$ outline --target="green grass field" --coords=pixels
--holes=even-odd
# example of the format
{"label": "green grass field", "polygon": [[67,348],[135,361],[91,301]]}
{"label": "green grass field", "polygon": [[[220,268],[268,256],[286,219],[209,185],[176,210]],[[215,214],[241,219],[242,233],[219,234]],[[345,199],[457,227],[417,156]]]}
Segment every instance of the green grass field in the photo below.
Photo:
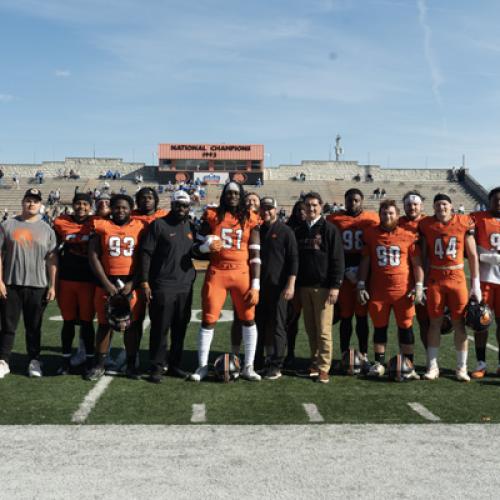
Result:
{"label": "green grass field", "polygon": [[[208,424],[304,424],[309,422],[302,403],[315,403],[325,423],[423,423],[428,422],[408,406],[408,402],[419,402],[444,422],[461,423],[500,422],[500,379],[493,375],[467,384],[456,382],[453,377],[455,362],[452,335],[444,336],[440,356],[441,378],[435,382],[418,381],[401,383],[352,377],[335,374],[327,386],[293,376],[286,376],[279,380],[251,383],[243,380],[230,384],[208,381],[198,384],[168,377],[159,386],[143,381],[133,381],[117,376],[108,387],[86,420],[86,424],[190,424],[192,404],[205,403]],[[60,361],[59,333],[62,322],[49,319],[59,314],[56,304],[51,304],[46,313],[43,330],[42,359],[44,366],[44,376],[41,380],[27,378],[23,329],[18,330],[11,366],[12,373],[0,382],[0,424],[71,424],[71,417],[94,384],[83,380],[78,374],[62,377],[55,375]],[[184,364],[185,370],[194,370],[196,366],[196,337],[199,323],[191,321],[186,338]],[[229,322],[220,322],[216,330],[211,362],[219,352],[229,351]],[[297,342],[297,353],[301,366],[307,366],[308,347],[302,322]],[[424,351],[417,339],[416,359],[417,371],[422,372],[425,365]],[[143,370],[148,366],[147,333],[142,342],[141,361]],[[199,291],[204,276],[200,273],[196,286],[193,309],[200,309]],[[396,353],[394,324],[390,331],[389,355]],[[490,368],[496,367],[497,353],[489,350],[487,354]],[[338,329],[338,324],[334,328],[335,359],[339,358]],[[476,364],[472,345],[470,347],[469,369]],[[121,340],[117,334],[114,345],[118,347]]]}

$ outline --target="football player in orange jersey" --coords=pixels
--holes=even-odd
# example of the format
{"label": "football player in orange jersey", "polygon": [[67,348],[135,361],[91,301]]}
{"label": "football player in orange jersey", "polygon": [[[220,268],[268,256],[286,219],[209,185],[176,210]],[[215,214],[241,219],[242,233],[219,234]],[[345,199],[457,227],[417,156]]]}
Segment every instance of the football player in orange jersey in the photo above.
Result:
{"label": "football player in orange jersey", "polygon": [[[374,344],[375,362],[368,371],[369,376],[379,377],[385,374],[385,354],[389,321],[391,308],[394,312],[398,329],[399,344],[402,354],[413,362],[414,340],[412,325],[415,312],[413,301],[408,295],[412,287],[410,268],[412,268],[416,283],[416,301],[421,303],[423,299],[423,282],[424,274],[419,251],[416,245],[417,238],[415,233],[398,226],[399,210],[394,200],[388,200],[380,203],[379,213],[380,225],[366,229],[363,236],[364,242],[363,255],[359,268],[357,287],[359,301],[364,305],[368,302],[368,310],[374,326]],[[414,370],[404,378],[413,379],[420,379]],[[365,284],[369,275],[371,278],[367,289]]]}
{"label": "football player in orange jersey", "polygon": [[[480,263],[480,276],[483,301],[487,303],[494,314],[496,319],[496,338],[500,346],[500,187],[495,187],[489,194],[489,210],[480,211],[472,214],[476,227],[475,233]],[[481,331],[475,332],[475,347],[478,364],[476,368],[471,374],[473,378],[482,378],[486,373],[486,346],[488,334],[488,329]],[[499,362],[496,372],[500,376],[500,353]]]}
{"label": "football player in orange jersey", "polygon": [[[95,306],[99,323],[96,338],[96,345],[97,357],[96,364],[88,375],[88,380],[96,380],[104,374],[104,364],[109,349],[110,337],[110,326],[105,311],[105,302],[111,296],[118,294],[130,297],[131,321],[137,321],[136,304],[137,300],[134,288],[134,269],[137,258],[136,251],[144,229],[144,223],[130,218],[131,213],[134,203],[132,197],[118,193],[111,198],[112,220],[100,219],[93,219],[93,229],[94,233],[89,246],[89,259],[91,267],[99,282],[95,295]],[[135,363],[138,347],[136,331],[129,327],[124,333],[124,341],[127,354],[127,367],[126,374],[128,378],[139,379]]]}
{"label": "football player in orange jersey", "polygon": [[76,193],[72,202],[74,215],[61,215],[54,220],[54,229],[57,236],[59,252],[59,268],[57,300],[63,319],[63,325],[61,333],[63,363],[57,372],[61,375],[69,374],[72,344],[75,334],[75,326],[78,321],[80,325],[80,334],[84,344],[86,355],[86,370],[91,370],[94,353],[94,347],[95,337],[93,324],[94,312],[94,297],[96,282],[90,267],[88,257],[88,247],[91,228],[90,227],[91,197],[85,193]]}
{"label": "football player in orange jersey", "polygon": [[[406,193],[403,197],[403,203],[405,215],[399,218],[399,225],[409,231],[414,232],[418,239],[418,225],[420,220],[424,217],[423,208],[423,203],[424,199],[418,191],[414,190]],[[429,320],[426,304],[415,304],[416,316],[419,324],[420,338],[426,350],[427,348],[427,338],[429,326]]]}
{"label": "football player in orange jersey", "polygon": [[361,305],[357,300],[357,275],[363,247],[363,233],[366,228],[376,226],[379,222],[379,217],[375,212],[365,211],[363,207],[364,194],[359,189],[353,188],[345,191],[345,210],[331,214],[325,219],[337,226],[342,236],[345,258],[345,278],[340,289],[338,304],[340,312],[340,341],[342,353],[348,350],[352,333],[352,321],[354,314],[356,318],[356,332],[359,344],[359,349],[366,367],[368,367],[368,360],[367,356],[369,331],[366,305]]}
{"label": "football player in orange jersey", "polygon": [[[439,377],[438,356],[444,308],[448,307],[455,333],[455,344],[457,360],[456,377],[458,381],[471,381],[467,371],[467,361],[468,345],[464,319],[465,309],[469,296],[481,300],[478,257],[474,235],[474,222],[468,215],[454,214],[450,197],[439,192],[434,198],[434,216],[424,217],[419,224],[422,247],[429,272],[427,278],[427,307],[430,319],[427,353],[427,370],[423,377],[428,380],[434,380]],[[464,265],[464,252],[467,254],[471,278],[471,288],[468,296]]]}
{"label": "football player in orange jersey", "polygon": [[257,331],[255,323],[255,306],[259,301],[260,278],[260,239],[258,217],[253,212],[249,212],[245,205],[243,187],[235,182],[229,182],[222,190],[219,207],[215,209],[208,208],[204,215],[199,237],[204,241],[196,244],[194,251],[203,254],[210,254],[210,265],[206,272],[202,295],[202,322],[198,337],[198,355],[199,367],[189,378],[194,381],[200,381],[208,375],[208,358],[215,327],[228,292],[230,292],[235,312],[243,324],[242,329],[243,342],[245,349],[245,363],[241,375],[244,379],[256,381],[261,379],[253,367],[257,342]]}
{"label": "football player in orange jersey", "polygon": [[[233,353],[238,354],[240,349],[242,336],[242,323],[235,314],[231,328],[231,349]],[[259,217],[259,226],[262,222],[260,219],[260,199],[256,192],[245,192],[245,204],[248,210],[258,215]]]}

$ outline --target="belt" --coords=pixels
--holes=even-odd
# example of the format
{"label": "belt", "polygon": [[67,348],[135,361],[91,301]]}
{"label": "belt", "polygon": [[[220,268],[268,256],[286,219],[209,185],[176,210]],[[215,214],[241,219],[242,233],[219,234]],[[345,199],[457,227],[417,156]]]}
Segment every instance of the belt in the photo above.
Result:
{"label": "belt", "polygon": [[210,267],[214,269],[223,270],[249,270],[247,263],[243,263],[223,263],[211,264]]}
{"label": "belt", "polygon": [[458,265],[450,266],[440,266],[430,265],[430,268],[436,270],[450,271],[453,270],[459,270],[464,268],[464,264],[456,264]]}

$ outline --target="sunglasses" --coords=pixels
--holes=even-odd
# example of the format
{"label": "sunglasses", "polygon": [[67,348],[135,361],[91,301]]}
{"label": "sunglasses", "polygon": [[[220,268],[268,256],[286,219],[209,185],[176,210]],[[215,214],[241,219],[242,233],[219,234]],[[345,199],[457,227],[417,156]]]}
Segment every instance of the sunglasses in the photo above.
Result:
{"label": "sunglasses", "polygon": [[189,203],[177,202],[173,202],[175,203],[177,207],[184,208],[189,208],[190,206],[190,204]]}

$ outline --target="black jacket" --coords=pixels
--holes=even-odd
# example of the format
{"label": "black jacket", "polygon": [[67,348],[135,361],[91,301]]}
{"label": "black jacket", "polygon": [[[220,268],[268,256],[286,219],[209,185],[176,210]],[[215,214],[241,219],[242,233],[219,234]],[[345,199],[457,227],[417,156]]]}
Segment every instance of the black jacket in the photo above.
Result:
{"label": "black jacket", "polygon": [[294,233],[292,229],[282,222],[277,221],[269,227],[264,224],[260,225],[260,242],[261,248],[260,255],[262,263],[261,266],[261,280],[262,286],[277,286],[282,289],[286,286],[289,276],[296,276],[298,271],[298,251]]}
{"label": "black jacket", "polygon": [[310,229],[306,221],[296,227],[295,232],[299,253],[299,271],[297,277],[297,286],[303,286],[323,288],[340,288],[344,274],[344,251],[339,229],[322,217]]}
{"label": "black jacket", "polygon": [[191,260],[193,243],[195,237],[193,229],[189,221],[179,222],[170,214],[152,222],[149,226],[146,233],[142,239],[139,261],[139,282],[148,281],[151,289],[168,289],[174,291],[184,292],[189,291],[196,277],[196,273]]}

